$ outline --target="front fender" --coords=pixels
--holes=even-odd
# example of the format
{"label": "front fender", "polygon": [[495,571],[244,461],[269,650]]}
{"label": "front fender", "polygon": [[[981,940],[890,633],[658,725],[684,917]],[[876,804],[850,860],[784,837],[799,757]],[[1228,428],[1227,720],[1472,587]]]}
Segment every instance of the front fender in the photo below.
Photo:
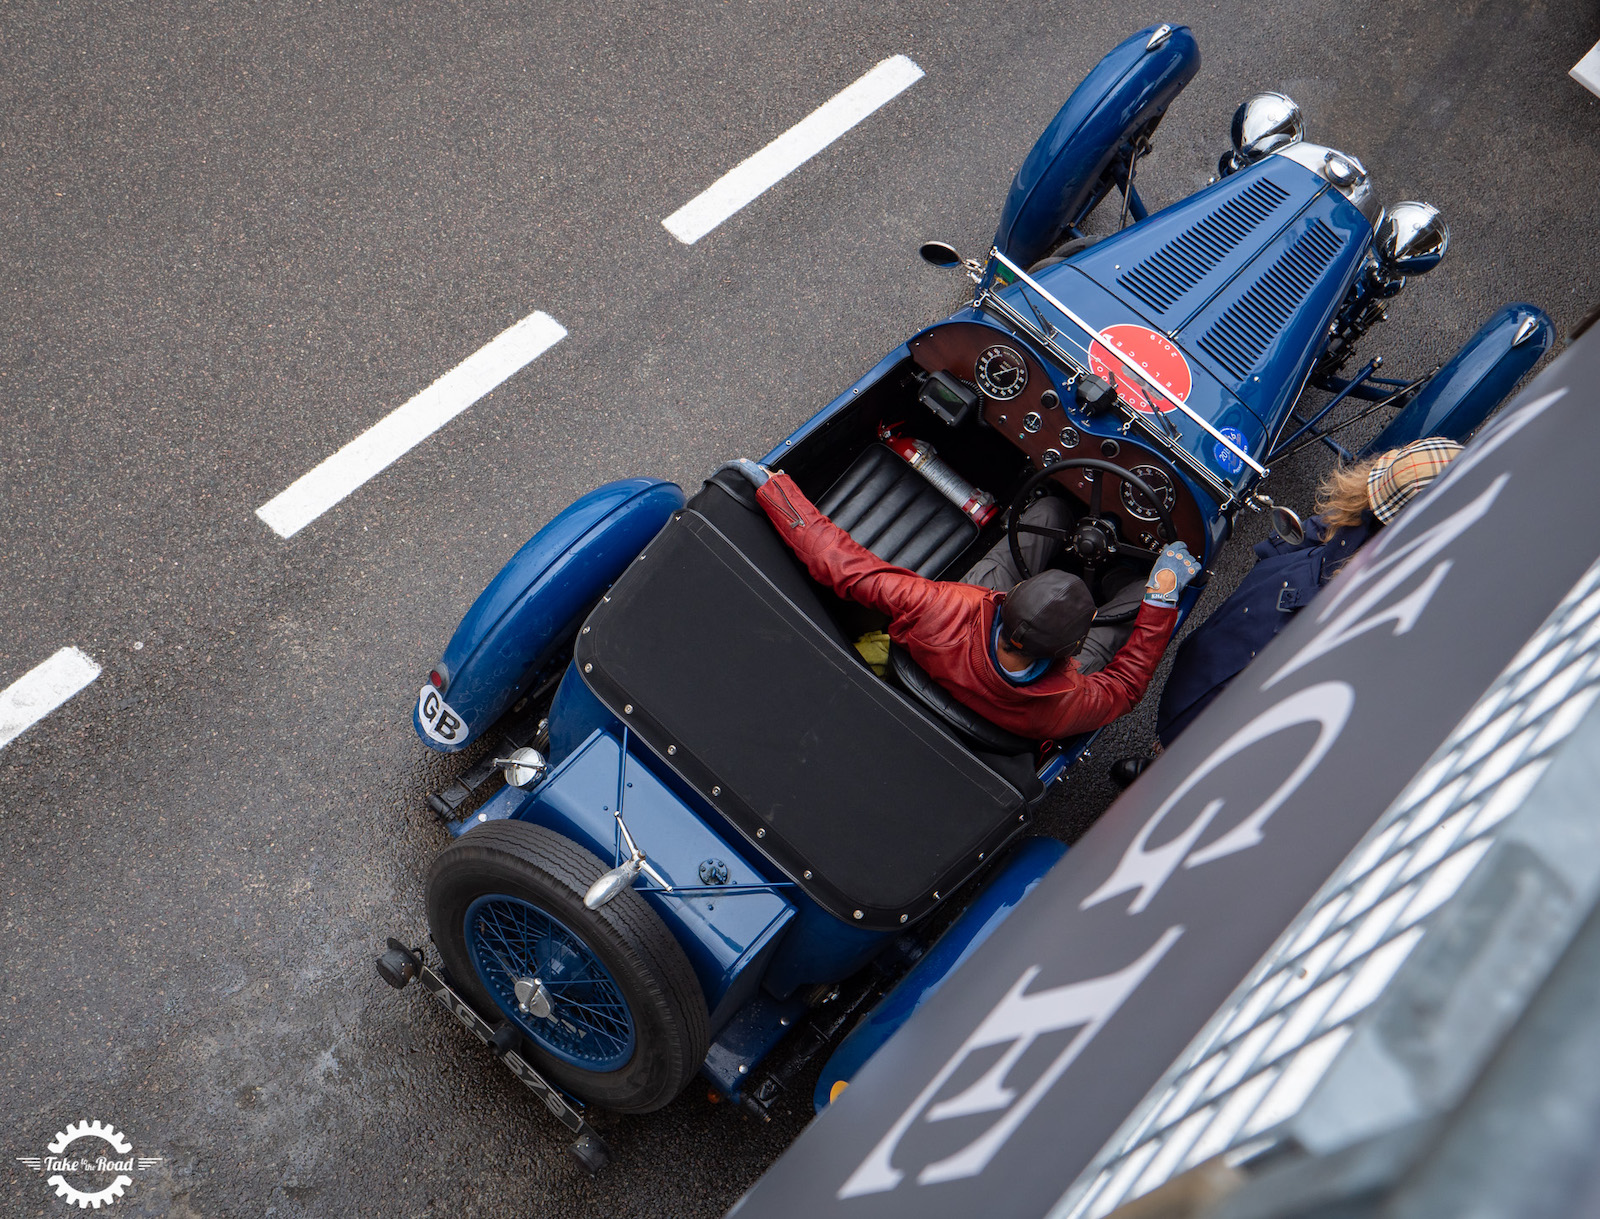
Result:
{"label": "front fender", "polygon": [[529,683],[570,641],[579,619],[685,502],[684,492],[672,482],[641,478],[611,482],[578,499],[537,532],[498,573],[466,613],[447,646],[439,669],[446,682],[441,692],[454,722],[449,740],[427,730],[420,712],[426,687],[413,714],[414,727],[425,746],[444,753],[464,749],[526,691]]}
{"label": "front fender", "polygon": [[1096,65],[1068,99],[1025,158],[1010,189],[993,244],[1015,262],[1028,267],[1054,248],[1076,221],[1124,141],[1159,118],[1199,68],[1199,48],[1188,26],[1173,26],[1169,38],[1152,50],[1147,45],[1159,26],[1152,26],[1125,40]]}
{"label": "front fender", "polygon": [[1524,302],[1504,305],[1485,324],[1361,452],[1362,458],[1397,448],[1424,437],[1439,436],[1462,442],[1475,430],[1554,343],[1554,324],[1541,310]]}

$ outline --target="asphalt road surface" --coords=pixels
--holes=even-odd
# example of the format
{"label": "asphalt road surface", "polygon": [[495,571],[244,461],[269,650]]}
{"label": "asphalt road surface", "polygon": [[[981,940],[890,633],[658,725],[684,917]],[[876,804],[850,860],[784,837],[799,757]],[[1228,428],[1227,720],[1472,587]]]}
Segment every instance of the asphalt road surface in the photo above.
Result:
{"label": "asphalt road surface", "polygon": [[[719,1216],[795,1135],[810,1115],[802,1099],[765,1126],[691,1091],[650,1118],[599,1118],[617,1164],[592,1180],[564,1155],[564,1135],[498,1065],[417,991],[388,991],[370,965],[388,932],[423,935],[422,875],[446,838],[423,798],[450,770],[415,741],[409,715],[418,685],[476,592],[539,525],[579,494],[614,477],[652,473],[692,486],[722,458],[759,455],[952,301],[953,281],[914,260],[916,244],[934,236],[981,253],[1019,159],[1079,78],[1127,33],[1161,19],[1193,25],[1205,64],[1164,124],[1138,184],[1152,207],[1174,201],[1208,179],[1238,100],[1262,87],[1287,90],[1306,110],[1312,137],[1363,157],[1385,201],[1422,197],[1444,208],[1455,239],[1445,264],[1409,288],[1364,346],[1396,375],[1442,361],[1504,300],[1535,301],[1565,330],[1596,301],[1600,104],[1565,73],[1600,36],[1600,12],[1579,2],[1056,3],[871,5],[419,2],[114,5],[16,0],[0,14],[0,497],[0,688],[69,647],[101,666],[98,678],[0,750],[0,886],[4,957],[0,1019],[0,1211],[23,1216],[71,1209],[24,1163],[71,1121],[110,1122],[147,1158],[115,1214]],[[509,327],[542,310],[567,336],[288,539],[255,510]],[[908,56],[926,74],[692,246],[673,238],[661,220],[886,58]],[[1105,764],[1148,739],[1149,705],[1117,727],[1056,796],[1045,828],[1071,838],[1111,802]],[[1274,473],[1274,494],[1304,507],[1329,455],[1312,451]],[[1245,521],[1207,601],[1232,585],[1263,525]]]}

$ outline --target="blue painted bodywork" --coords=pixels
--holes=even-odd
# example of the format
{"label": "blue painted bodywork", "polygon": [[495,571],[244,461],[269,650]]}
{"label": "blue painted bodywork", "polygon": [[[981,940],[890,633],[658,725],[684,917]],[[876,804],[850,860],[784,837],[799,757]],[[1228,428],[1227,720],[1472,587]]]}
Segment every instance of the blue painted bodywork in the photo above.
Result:
{"label": "blue painted bodywork", "polygon": [[1100,61],[1069,98],[1025,158],[1010,189],[993,243],[1011,258],[1027,267],[1058,245],[1080,219],[1125,141],[1157,120],[1199,68],[1199,49],[1188,26],[1176,26],[1162,45],[1150,50],[1148,44],[1157,27],[1152,26],[1127,39]]}
{"label": "blue painted bodywork", "polygon": [[[1360,270],[1373,236],[1367,218],[1321,178],[1288,158],[1271,156],[1040,273],[1039,281],[1094,326],[1138,323],[1165,335],[1185,353],[1194,382],[1186,403],[1220,428],[1233,426],[1247,437],[1249,453],[1259,459],[1298,395],[1322,346],[1322,338]],[[1218,459],[1215,442],[1200,429],[1184,426],[1185,448],[1220,477],[1235,477]]]}
{"label": "blue painted bodywork", "polygon": [[[797,911],[787,888],[715,896],[671,897],[640,885],[640,890],[686,952],[704,991],[714,1030],[755,994],[767,961]],[[507,787],[495,795],[467,826],[508,816],[545,826],[569,838],[609,863],[618,860],[619,837],[613,812],[617,804],[621,741],[610,732],[597,728],[531,792]],[[631,832],[647,849],[651,863],[673,887],[700,888],[699,863],[711,857],[727,864],[730,885],[766,884],[772,879],[741,853],[730,838],[713,832],[699,810],[685,803],[654,768],[653,756],[629,749],[624,809]]]}
{"label": "blue painted bodywork", "polygon": [[763,993],[744,1006],[719,1032],[710,1047],[701,1069],[702,1076],[728,1100],[738,1101],[745,1085],[752,1081],[751,1070],[807,1015],[806,1003],[798,996],[781,1001]]}
{"label": "blue painted bodywork", "polygon": [[797,909],[793,932],[779,948],[768,969],[763,988],[778,998],[787,998],[802,986],[845,978],[869,962],[892,937],[891,933],[862,929],[840,921],[825,911],[797,888],[790,895]]}
{"label": "blue painted bodywork", "polygon": [[[1186,404],[1217,428],[1233,429],[1258,461],[1279,437],[1369,254],[1374,233],[1368,220],[1322,177],[1284,156],[1269,156],[1152,215],[1130,199],[1135,224],[1037,273],[1038,282],[1098,330],[1131,323],[1163,335],[1182,352],[1192,376]],[[627,821],[651,862],[674,886],[701,887],[700,862],[722,860],[732,883],[766,887],[754,892],[677,897],[638,885],[687,955],[705,994],[714,1040],[703,1073],[729,1096],[802,1011],[810,987],[850,977],[903,939],[895,933],[863,930],[827,913],[762,856],[665,762],[628,733],[570,664],[549,711],[549,773],[534,790],[503,789],[451,832],[459,835],[498,819],[523,818],[571,838],[609,863],[620,856],[614,811],[625,758]],[[444,652],[445,697],[471,731],[448,748],[418,732],[429,748],[452,750],[468,745],[565,654],[583,615],[685,502],[679,487],[659,480],[633,479],[607,485],[574,503],[523,547],[476,600]],[[1154,26],[1121,43],[1077,88],[1022,163],[1005,205],[994,244],[1027,267],[1069,234],[1116,173],[1128,140],[1148,130],[1199,68],[1191,31],[1179,26],[1159,47],[1148,47]],[[1531,305],[1503,308],[1383,431],[1372,447],[1389,447],[1428,434],[1462,435],[1474,428],[1553,342],[1553,326]],[[818,1086],[819,1107],[1000,923],[1065,850],[1052,840],[1033,840],[1018,848],[960,918],[838,1050]],[[809,441],[823,449],[862,423],[854,409],[870,395],[900,391],[915,370],[910,345],[902,344],[766,455],[764,464],[778,469]],[[1068,371],[993,315],[969,308],[948,319],[991,327],[998,342],[1028,348],[1045,370],[1074,427],[1105,442],[1129,436],[1117,413],[1088,417],[1077,407]],[[1234,492],[1253,483],[1203,429],[1174,414],[1175,444]],[[1204,479],[1174,464],[1173,471],[1199,509],[1207,531],[1202,562],[1211,566],[1233,520]],[[999,294],[1022,317],[1036,316],[1062,347],[1083,347],[1089,339],[1067,318],[1045,322],[1037,301],[1015,283]],[[1091,733],[1055,752],[1040,775],[1047,784],[1071,769],[1094,739]],[[1202,594],[1192,585],[1179,603],[1180,624]],[[1519,345],[1512,339],[1530,317],[1536,324]]]}
{"label": "blue painted bodywork", "polygon": [[538,531],[497,574],[464,616],[441,659],[446,682],[442,695],[467,728],[454,742],[445,745],[424,733],[418,709],[413,711],[414,728],[425,746],[446,753],[464,749],[526,691],[529,683],[569,642],[577,621],[684,503],[683,491],[674,484],[659,479],[630,479],[609,483],[580,498]]}
{"label": "blue painted bodywork", "polygon": [[[1363,451],[1363,456],[1380,453],[1428,436],[1445,436],[1464,440],[1471,434],[1553,344],[1556,330],[1544,312],[1529,304],[1515,303],[1500,308]],[[1527,322],[1533,326],[1519,345],[1514,340]]]}
{"label": "blue painted bodywork", "polygon": [[560,763],[597,730],[605,730],[617,736],[621,733],[621,724],[604,706],[581,678],[574,663],[569,663],[552,704],[549,716],[549,743],[548,758],[551,763]]}
{"label": "blue painted bodywork", "polygon": [[881,1047],[972,953],[976,951],[1065,854],[1066,847],[1054,839],[1034,838],[1026,840],[962,915],[838,1046],[820,1076],[813,1096],[818,1113],[829,1104],[835,1084],[851,1080],[862,1065]]}

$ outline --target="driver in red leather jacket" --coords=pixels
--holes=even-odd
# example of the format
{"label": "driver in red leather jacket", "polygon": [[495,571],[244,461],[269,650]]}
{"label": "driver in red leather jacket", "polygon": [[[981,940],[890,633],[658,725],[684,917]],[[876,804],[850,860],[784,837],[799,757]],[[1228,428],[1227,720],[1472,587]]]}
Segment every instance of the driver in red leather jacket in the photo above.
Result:
{"label": "driver in red leather jacket", "polygon": [[[816,580],[849,599],[891,616],[886,631],[929,675],[965,705],[998,726],[1030,740],[1059,740],[1104,726],[1132,708],[1141,699],[1173,631],[1178,595],[1200,569],[1181,542],[1168,548],[1153,570],[1130,637],[1103,670],[1085,675],[1071,656],[1083,639],[1051,648],[1049,657],[995,625],[1007,594],[969,584],[929,580],[880,560],[817,510],[784,472],[770,473],[752,462],[729,463],[756,484],[758,500],[780,534]],[[1022,675],[1002,664],[1009,659],[1029,671]],[[1081,627],[1087,633],[1093,602]],[[1040,574],[1075,581],[1061,573]]]}

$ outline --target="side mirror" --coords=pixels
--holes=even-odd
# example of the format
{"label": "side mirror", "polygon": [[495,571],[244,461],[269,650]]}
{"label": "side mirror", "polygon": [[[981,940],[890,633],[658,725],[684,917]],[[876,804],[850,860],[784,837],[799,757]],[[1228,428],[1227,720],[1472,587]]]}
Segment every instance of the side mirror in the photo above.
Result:
{"label": "side mirror", "polygon": [[957,250],[947,243],[936,241],[923,243],[919,248],[918,254],[925,262],[942,269],[949,269],[963,265],[963,259]]}
{"label": "side mirror", "polygon": [[1299,545],[1305,538],[1304,526],[1301,517],[1293,510],[1283,505],[1274,505],[1271,512],[1272,528],[1279,536],[1292,545]]}
{"label": "side mirror", "polygon": [[1279,536],[1292,545],[1298,545],[1305,539],[1305,533],[1303,521],[1295,511],[1285,506],[1276,504],[1267,494],[1256,493],[1247,501],[1254,511],[1268,510],[1271,515],[1272,528]]}

